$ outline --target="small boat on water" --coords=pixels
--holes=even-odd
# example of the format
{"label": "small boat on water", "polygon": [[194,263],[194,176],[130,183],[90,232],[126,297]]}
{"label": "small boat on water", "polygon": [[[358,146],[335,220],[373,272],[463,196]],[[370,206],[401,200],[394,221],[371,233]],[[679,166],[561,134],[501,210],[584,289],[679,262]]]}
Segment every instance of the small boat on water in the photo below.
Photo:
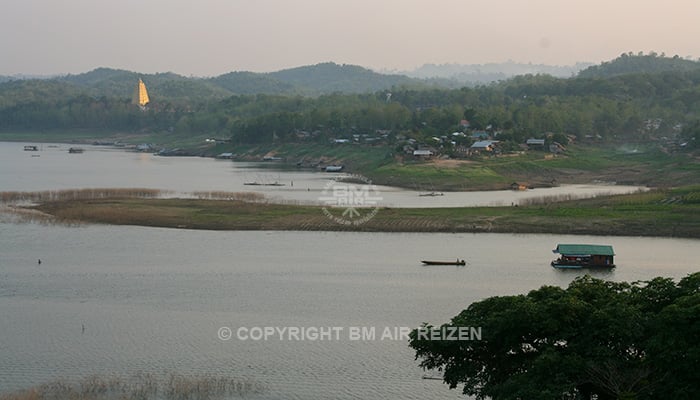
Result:
{"label": "small boat on water", "polygon": [[69,148],[68,152],[72,154],[79,154],[84,152],[84,149],[82,148],[76,147],[72,147],[70,148]]}
{"label": "small boat on water", "polygon": [[426,193],[419,193],[419,196],[422,197],[431,197],[442,196],[445,194],[441,192],[428,192]]}
{"label": "small boat on water", "polygon": [[459,259],[455,261],[438,261],[422,260],[421,262],[425,265],[451,265],[462,266],[466,265],[466,264],[465,260],[459,260]]}
{"label": "small boat on water", "polygon": [[39,151],[38,146],[34,145],[25,145],[24,147],[24,151]]}
{"label": "small boat on water", "polygon": [[284,185],[286,184],[275,181],[275,182],[264,183],[256,182],[246,182],[242,183],[245,185],[254,186],[286,186]]}
{"label": "small boat on water", "polygon": [[572,244],[559,244],[552,252],[556,254],[560,254],[560,257],[550,263],[553,268],[563,269],[601,268],[614,268],[614,251],[612,246],[608,245]]}

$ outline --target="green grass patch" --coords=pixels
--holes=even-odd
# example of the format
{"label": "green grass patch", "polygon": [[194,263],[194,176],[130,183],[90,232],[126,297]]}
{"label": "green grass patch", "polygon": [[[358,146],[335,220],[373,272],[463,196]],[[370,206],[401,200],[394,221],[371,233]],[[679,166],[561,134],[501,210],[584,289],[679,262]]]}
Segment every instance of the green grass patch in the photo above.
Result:
{"label": "green grass patch", "polygon": [[37,209],[52,215],[59,221],[76,221],[201,229],[254,230],[342,230],[402,232],[496,232],[650,236],[670,236],[700,238],[700,186],[690,186],[676,189],[630,194],[518,207],[407,208],[380,208],[372,219],[358,226],[338,224],[327,218],[321,206],[294,206],[232,200],[149,199],[137,198],[47,201]]}

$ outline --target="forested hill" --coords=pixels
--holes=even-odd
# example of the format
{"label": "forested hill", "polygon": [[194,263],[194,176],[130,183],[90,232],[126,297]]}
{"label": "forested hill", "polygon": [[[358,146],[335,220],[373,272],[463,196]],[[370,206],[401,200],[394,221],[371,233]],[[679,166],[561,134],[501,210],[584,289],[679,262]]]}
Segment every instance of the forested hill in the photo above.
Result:
{"label": "forested hill", "polygon": [[351,65],[338,65],[334,63],[323,63],[315,65],[284,70],[267,74],[270,77],[279,81],[311,89],[320,93],[347,92],[353,93],[374,92],[399,86],[425,86],[421,81],[401,75],[380,74],[359,66]]}
{"label": "forested hill", "polygon": [[315,65],[299,67],[269,73],[233,72],[205,80],[236,94],[275,94],[318,95],[340,92],[345,93],[370,93],[400,86],[424,88],[428,85],[421,80],[409,78],[402,75],[393,75],[377,73],[363,67],[352,65],[340,65],[333,63],[324,63]]}
{"label": "forested hill", "polygon": [[[553,133],[575,136],[580,139],[645,141],[682,136],[685,148],[696,147],[700,142],[700,69],[696,62],[652,55],[625,55],[599,67],[599,73],[624,64],[643,65],[626,74],[557,78],[547,75],[523,75],[495,84],[455,89],[428,87],[418,80],[374,73],[363,68],[328,63],[265,74],[233,73],[213,78],[189,78],[171,73],[146,75],[104,68],[85,73],[46,80],[14,80],[0,84],[0,131],[45,131],[78,129],[129,132],[171,132],[183,136],[231,137],[235,143],[256,143],[313,140],[325,143],[332,139],[386,132],[428,143],[464,128],[459,122],[467,119],[471,130],[487,130],[515,147],[527,138]],[[148,86],[151,102],[144,111],[130,104],[132,89],[140,76]],[[664,69],[665,65],[683,65],[686,70]]]}
{"label": "forested hill", "polygon": [[642,54],[635,55],[631,53],[626,53],[613,60],[608,62],[604,62],[599,65],[589,67],[579,72],[578,76],[584,78],[592,78],[596,77],[601,78],[630,74],[643,73],[676,72],[686,72],[700,69],[700,62],[681,58],[679,56],[667,57],[653,52],[646,55]]}
{"label": "forested hill", "polygon": [[140,74],[136,72],[106,68],[99,68],[86,73],[55,78],[50,80],[73,85],[81,89],[88,95],[98,97],[130,98],[136,82],[141,78],[146,82],[151,97],[166,100],[180,99],[195,100],[205,98],[224,98],[233,94],[229,91],[205,80],[194,78],[188,78],[174,73]]}
{"label": "forested hill", "polygon": [[[107,68],[99,68],[86,73],[38,80],[48,86],[63,84],[67,92],[78,91],[93,97],[130,98],[135,83],[139,78],[143,79],[153,100],[167,101],[220,99],[234,95],[257,94],[315,96],[337,92],[350,93],[367,93],[385,90],[398,86],[419,88],[428,86],[423,81],[400,75],[381,74],[358,66],[325,63],[316,65],[300,67],[271,73],[233,72],[210,78],[185,77],[171,72],[151,74],[142,74],[130,71]],[[26,85],[33,88],[38,84],[29,80],[17,80],[10,77],[0,77],[0,83],[13,80],[13,87]],[[0,98],[7,88],[0,85]]]}
{"label": "forested hill", "polygon": [[[80,93],[91,97],[130,98],[135,82],[141,77],[146,84],[153,101],[170,102],[183,102],[221,99],[235,95],[254,95],[258,94],[313,97],[333,93],[361,94],[399,88],[407,89],[454,88],[457,81],[451,81],[437,75],[433,77],[412,78],[405,75],[380,73],[355,65],[343,65],[330,62],[267,73],[243,72],[231,72],[219,76],[206,78],[182,76],[171,72],[150,74],[107,68],[99,68],[85,73],[48,78],[34,79],[0,76],[0,103],[11,104],[15,101],[10,95],[23,87],[39,93],[50,92]],[[580,71],[577,78],[610,78],[632,74],[652,74],[666,72],[683,73],[700,69],[700,63],[675,56],[667,57],[653,53],[647,55],[626,53],[615,59]],[[492,79],[508,82],[505,74]],[[554,76],[558,74],[543,73]],[[500,66],[508,67],[507,63]]]}

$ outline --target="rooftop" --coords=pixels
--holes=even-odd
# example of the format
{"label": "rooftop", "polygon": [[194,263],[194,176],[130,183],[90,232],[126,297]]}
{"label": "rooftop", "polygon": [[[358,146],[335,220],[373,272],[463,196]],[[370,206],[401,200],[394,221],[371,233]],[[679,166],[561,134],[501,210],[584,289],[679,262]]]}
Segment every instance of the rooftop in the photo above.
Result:
{"label": "rooftop", "polygon": [[604,255],[613,256],[614,254],[613,247],[609,245],[602,245],[580,244],[558,244],[556,249],[552,251],[555,253],[559,253],[563,255]]}

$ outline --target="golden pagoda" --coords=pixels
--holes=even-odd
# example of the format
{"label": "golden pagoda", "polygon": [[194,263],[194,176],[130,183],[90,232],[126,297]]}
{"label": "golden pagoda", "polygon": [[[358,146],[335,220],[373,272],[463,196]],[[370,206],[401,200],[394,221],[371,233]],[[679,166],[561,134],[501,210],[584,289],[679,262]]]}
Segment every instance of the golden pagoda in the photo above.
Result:
{"label": "golden pagoda", "polygon": [[140,106],[141,107],[145,107],[149,102],[149,98],[147,90],[145,84],[140,78],[135,88],[132,99],[132,103]]}

